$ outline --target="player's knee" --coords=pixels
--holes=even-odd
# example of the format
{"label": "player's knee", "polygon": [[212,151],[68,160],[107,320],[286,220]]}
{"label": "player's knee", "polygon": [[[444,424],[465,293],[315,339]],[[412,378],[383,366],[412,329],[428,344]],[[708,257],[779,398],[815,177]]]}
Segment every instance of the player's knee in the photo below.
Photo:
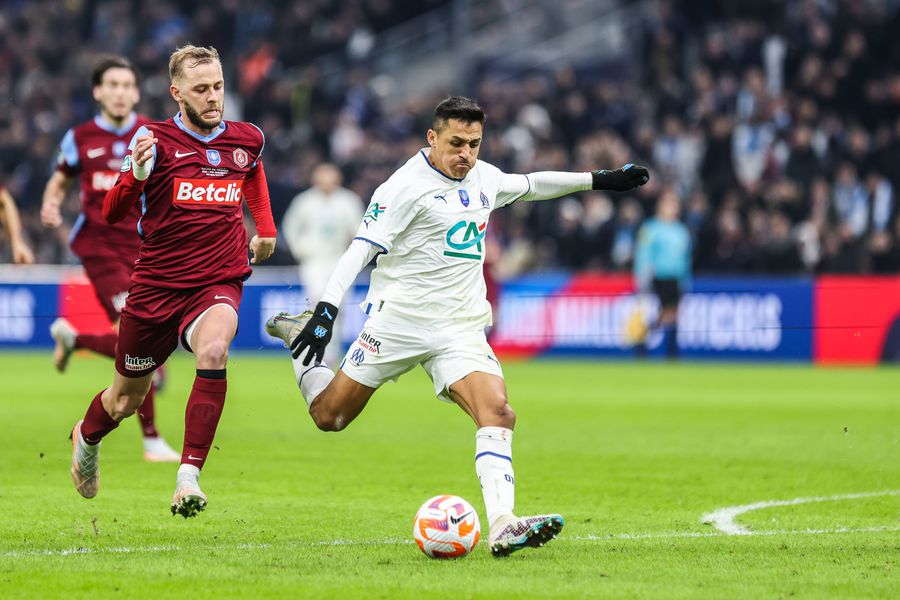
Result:
{"label": "player's knee", "polygon": [[333,410],[320,400],[322,398],[318,398],[310,405],[310,415],[318,428],[323,431],[330,432],[337,432],[342,430],[348,425],[349,421],[338,411]]}
{"label": "player's knee", "polygon": [[203,369],[221,369],[225,367],[228,356],[228,343],[221,340],[213,340],[204,343],[195,349],[197,367]]}

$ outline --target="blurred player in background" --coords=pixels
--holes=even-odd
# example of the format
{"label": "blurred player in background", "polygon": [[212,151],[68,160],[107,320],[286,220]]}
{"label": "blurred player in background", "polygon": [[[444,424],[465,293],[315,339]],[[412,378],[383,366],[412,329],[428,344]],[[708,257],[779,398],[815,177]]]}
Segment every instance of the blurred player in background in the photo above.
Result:
{"label": "blurred player in background", "polygon": [[[312,187],[296,196],[292,201],[284,215],[280,229],[281,234],[299,265],[300,281],[308,300],[321,298],[326,284],[338,261],[355,235],[363,213],[361,199],[353,192],[341,186],[341,173],[337,167],[329,163],[317,165],[312,174]],[[326,361],[332,362],[338,358],[339,345],[333,345],[327,351]],[[340,323],[336,321],[332,336],[340,340]]]}
{"label": "blurred player in background", "polygon": [[115,186],[106,194],[102,213],[107,222],[119,222],[140,205],[144,212],[137,226],[143,240],[120,322],[113,384],[95,395],[83,419],[73,427],[72,478],[78,492],[87,499],[96,495],[99,485],[99,441],[139,408],[150,388],[153,372],[166,361],[179,342],[195,355],[196,375],[186,408],[184,446],[170,510],[187,518],[204,509],[207,501],[199,485],[199,475],[211,446],[226,397],[226,366],[229,346],[236,332],[243,282],[252,273],[247,259],[248,239],[243,223],[243,200],[248,205],[259,233],[249,243],[252,264],[269,258],[274,250],[276,234],[261,157],[265,137],[254,124],[224,120],[224,80],[217,50],[189,45],[176,50],[170,57],[171,94],[181,111],[168,121],[148,123],[135,133]]}
{"label": "blurred player in background", "polygon": [[[637,290],[644,293],[653,292],[659,299],[659,316],[652,328],[662,328],[664,353],[670,358],[676,358],[678,354],[677,327],[678,307],[682,293],[691,283],[691,239],[687,227],[679,221],[680,198],[672,188],[664,190],[657,202],[656,216],[646,221],[639,230],[634,265],[634,273]],[[638,346],[638,353],[646,353],[645,341],[641,341]]]}
{"label": "blurred player in background", "polygon": [[4,228],[11,245],[11,255],[14,264],[32,264],[34,261],[34,256],[29,246],[24,242],[21,223],[14,199],[0,181],[0,223]]}
{"label": "blurred player in background", "polygon": [[[134,110],[140,98],[137,71],[126,58],[111,56],[99,60],[92,72],[93,97],[99,106],[99,112],[94,118],[67,131],[62,140],[56,169],[45,187],[41,211],[41,222],[47,228],[58,228],[62,223],[61,207],[68,187],[78,177],[80,185],[81,212],[70,233],[71,250],[80,260],[98,299],[112,325],[110,330],[100,333],[80,333],[65,318],[58,318],[51,325],[50,332],[55,341],[54,366],[63,373],[74,349],[84,348],[114,359],[119,317],[127,296],[140,242],[138,231],[140,208],[136,204],[121,222],[108,224],[101,216],[104,195],[114,185],[132,136],[148,119]],[[138,414],[143,437],[144,459],[156,462],[177,462],[180,456],[160,436],[155,424],[155,386],[152,387]]]}
{"label": "blurred player in background", "polygon": [[[545,172],[528,174],[504,174],[492,165],[477,160],[483,136],[484,112],[469,98],[451,97],[437,105],[427,139],[430,147],[422,149],[375,191],[356,237],[340,261],[314,311],[291,317],[283,312],[267,321],[267,331],[291,347],[297,381],[316,426],[325,431],[341,431],[361,412],[376,389],[421,364],[432,380],[437,397],[458,404],[476,423],[475,467],[481,484],[490,530],[489,545],[493,555],[502,557],[522,548],[539,546],[555,537],[564,525],[559,514],[515,517],[511,440],[516,417],[509,405],[501,367],[486,339],[485,328],[492,322],[483,273],[486,230],[491,211],[518,201],[542,200],[593,189],[627,191],[648,181],[647,169],[629,164],[619,170],[577,173]],[[351,345],[337,373],[320,363],[341,301],[361,269],[378,255],[364,307],[369,318],[357,340]]]}

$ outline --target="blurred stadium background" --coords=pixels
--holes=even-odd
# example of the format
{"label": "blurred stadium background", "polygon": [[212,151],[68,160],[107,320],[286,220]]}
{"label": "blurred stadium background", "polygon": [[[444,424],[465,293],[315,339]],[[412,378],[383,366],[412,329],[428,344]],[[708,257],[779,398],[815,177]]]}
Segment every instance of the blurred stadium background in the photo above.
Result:
{"label": "blurred stadium background", "polygon": [[[896,195],[900,178],[900,6],[898,0],[641,0],[364,0],[246,1],[5,0],[0,17],[0,175],[16,199],[39,267],[0,266],[0,344],[10,347],[49,346],[47,323],[60,312],[84,328],[105,324],[76,267],[67,248],[68,229],[43,230],[38,217],[42,193],[64,131],[95,113],[88,83],[91,64],[100,53],[119,53],[133,60],[142,74],[140,112],[162,120],[176,111],[168,92],[167,57],[176,46],[186,42],[215,45],[223,56],[227,85],[226,118],[253,120],[267,133],[266,162],[276,224],[295,194],[309,187],[312,167],[327,160],[339,165],[346,185],[364,199],[422,144],[434,104],[449,93],[475,96],[488,112],[483,158],[510,172],[590,169],[639,162],[652,167],[652,182],[633,195],[586,194],[551,202],[519,204],[493,215],[488,271],[497,279],[498,322],[493,341],[505,352],[630,355],[627,323],[636,306],[630,273],[638,228],[665,189],[676,190],[694,243],[694,287],[681,306],[680,344],[684,355],[859,363],[895,360],[900,352],[900,282],[900,225]],[[282,242],[270,268],[259,268],[246,297],[238,348],[269,347],[260,323],[272,309],[305,304],[286,245]],[[80,208],[74,194],[64,209],[70,226]],[[0,262],[11,262],[4,237]]]}

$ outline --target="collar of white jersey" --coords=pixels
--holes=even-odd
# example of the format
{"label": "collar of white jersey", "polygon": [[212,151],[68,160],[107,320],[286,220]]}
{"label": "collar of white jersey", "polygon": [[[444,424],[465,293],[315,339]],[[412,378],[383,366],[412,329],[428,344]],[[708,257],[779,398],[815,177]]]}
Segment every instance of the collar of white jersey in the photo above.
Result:
{"label": "collar of white jersey", "polygon": [[173,120],[177,127],[183,131],[201,142],[208,143],[223,133],[226,128],[226,121],[222,120],[212,133],[206,136],[201,135],[191,130],[184,125],[182,118],[182,114],[180,111],[174,116]]}
{"label": "collar of white jersey", "polygon": [[442,177],[450,180],[456,182],[461,182],[465,180],[465,178],[454,178],[446,174],[431,163],[428,156],[425,152],[426,148],[421,148],[420,153],[424,160],[427,166]]}

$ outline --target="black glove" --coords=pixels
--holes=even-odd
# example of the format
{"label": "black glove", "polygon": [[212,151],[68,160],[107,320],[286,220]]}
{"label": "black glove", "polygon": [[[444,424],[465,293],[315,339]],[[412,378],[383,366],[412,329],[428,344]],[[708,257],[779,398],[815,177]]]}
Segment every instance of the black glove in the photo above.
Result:
{"label": "black glove", "polygon": [[338,308],[329,303],[320,301],[316,306],[313,315],[300,333],[291,343],[292,356],[298,359],[308,348],[309,351],[303,361],[303,365],[307,366],[315,356],[315,362],[321,362],[325,348],[331,339],[335,319],[338,313]]}
{"label": "black glove", "polygon": [[605,170],[600,170],[592,171],[592,189],[597,190],[606,190],[622,192],[630,190],[648,182],[649,178],[648,168],[630,163],[629,163],[613,171]]}

